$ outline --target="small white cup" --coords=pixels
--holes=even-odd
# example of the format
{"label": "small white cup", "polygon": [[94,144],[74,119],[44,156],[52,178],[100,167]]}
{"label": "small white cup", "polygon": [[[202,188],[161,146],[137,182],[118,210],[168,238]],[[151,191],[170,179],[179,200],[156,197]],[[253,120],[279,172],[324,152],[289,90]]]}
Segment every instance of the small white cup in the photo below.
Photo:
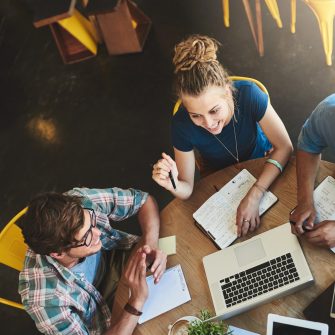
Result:
{"label": "small white cup", "polygon": [[194,316],[183,316],[185,317],[180,318],[170,325],[168,327],[169,330],[168,335],[186,335],[187,333],[187,325],[193,321],[201,321],[200,319]]}

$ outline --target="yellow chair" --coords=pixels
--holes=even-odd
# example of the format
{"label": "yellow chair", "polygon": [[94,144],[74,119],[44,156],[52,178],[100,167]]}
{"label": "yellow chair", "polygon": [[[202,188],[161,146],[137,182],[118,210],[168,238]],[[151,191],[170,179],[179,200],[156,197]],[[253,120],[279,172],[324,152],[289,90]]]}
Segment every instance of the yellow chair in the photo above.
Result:
{"label": "yellow chair", "polygon": [[321,35],[324,49],[326,57],[326,62],[328,66],[332,65],[333,36],[333,22],[335,14],[335,0],[303,0],[309,7],[313,12],[317,18],[319,25]]}
{"label": "yellow chair", "polygon": [[276,22],[278,27],[281,28],[283,27],[279,11],[277,3],[277,0],[265,0],[265,2],[273,18]]}
{"label": "yellow chair", "polygon": [[[262,23],[261,4],[261,0],[255,0],[255,7],[256,23],[252,12],[250,4],[250,0],[242,0],[252,35],[256,48],[261,58],[264,54],[264,49],[263,32]],[[280,28],[282,28],[282,24],[277,4],[276,0],[265,0],[267,6],[272,16],[275,20]],[[222,0],[223,13],[224,21],[224,25],[229,28],[229,0]]]}
{"label": "yellow chair", "polygon": [[[265,0],[265,2],[273,18],[276,22],[279,28],[282,28],[282,23],[276,0]],[[224,24],[227,28],[228,27],[230,26],[229,17],[229,0],[222,0],[223,14],[224,20]],[[247,0],[248,2],[250,1],[248,0]]]}
{"label": "yellow chair", "polygon": [[229,0],[222,0],[222,4],[223,12],[224,23],[225,27],[229,27],[230,26],[229,17]]}
{"label": "yellow chair", "polygon": [[296,21],[296,0],[291,0],[291,32],[294,33],[295,33],[296,29],[295,31]]}
{"label": "yellow chair", "polygon": [[[10,267],[19,271],[21,271],[23,267],[24,260],[27,249],[27,245],[24,243],[24,239],[20,228],[15,224],[27,211],[27,207],[26,207],[10,220],[10,221],[0,233],[0,263]],[[22,304],[17,303],[13,301],[0,297],[0,303],[4,304],[21,309],[24,309]]]}
{"label": "yellow chair", "polygon": [[[201,177],[204,177],[215,171],[212,171],[205,167],[204,161],[203,160],[200,154],[197,150],[194,150],[195,155],[196,167],[198,168]],[[268,95],[270,102],[270,97],[268,92],[265,86],[261,82],[256,79],[250,77],[238,76],[229,76],[230,81],[249,81],[255,83],[262,91]],[[178,99],[174,106],[173,111],[173,116],[177,112],[181,104],[181,100],[179,99]]]}

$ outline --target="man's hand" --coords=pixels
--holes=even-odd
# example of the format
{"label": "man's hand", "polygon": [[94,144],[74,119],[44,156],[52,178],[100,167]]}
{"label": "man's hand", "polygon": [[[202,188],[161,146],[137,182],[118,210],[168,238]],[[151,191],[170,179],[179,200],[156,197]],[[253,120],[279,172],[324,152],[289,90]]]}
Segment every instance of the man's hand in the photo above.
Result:
{"label": "man's hand", "polygon": [[291,213],[289,219],[292,224],[291,225],[291,232],[297,236],[301,235],[305,233],[305,229],[304,231],[303,226],[308,230],[312,230],[314,226],[314,222],[316,217],[316,213],[313,202],[303,202],[297,206]]}
{"label": "man's hand", "polygon": [[158,244],[159,234],[160,219],[159,214],[159,210],[156,202],[152,196],[149,196],[146,202],[141,208],[139,212],[139,221],[141,226],[142,232],[142,239],[141,239],[139,251],[145,253],[147,262],[147,266],[149,266],[150,270],[153,274],[154,278],[154,282],[157,284],[166,268],[166,255],[162,251],[157,248]]}
{"label": "man's hand", "polygon": [[162,276],[166,268],[167,257],[165,253],[161,250],[160,249],[152,248],[148,245],[145,245],[138,250],[139,251],[145,253],[147,262],[148,270],[150,270],[153,275],[154,279],[154,283],[157,284]]}
{"label": "man's hand", "polygon": [[131,296],[129,302],[132,306],[139,310],[141,310],[148,296],[148,288],[146,280],[146,253],[140,249],[131,256],[125,268],[124,275],[126,282],[129,287],[131,292]]}
{"label": "man's hand", "polygon": [[326,220],[314,226],[315,227],[312,231],[308,232],[305,233],[305,236],[308,241],[312,243],[317,245],[326,247],[331,248],[335,247],[335,221]]}

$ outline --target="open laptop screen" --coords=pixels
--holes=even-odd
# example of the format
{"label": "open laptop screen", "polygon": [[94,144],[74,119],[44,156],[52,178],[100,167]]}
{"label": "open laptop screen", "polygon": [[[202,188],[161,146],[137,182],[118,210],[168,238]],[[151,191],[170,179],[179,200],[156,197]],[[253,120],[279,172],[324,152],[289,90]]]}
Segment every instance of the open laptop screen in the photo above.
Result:
{"label": "open laptop screen", "polygon": [[320,335],[322,334],[320,330],[306,329],[308,328],[298,326],[285,324],[276,322],[273,323],[273,328],[272,335]]}

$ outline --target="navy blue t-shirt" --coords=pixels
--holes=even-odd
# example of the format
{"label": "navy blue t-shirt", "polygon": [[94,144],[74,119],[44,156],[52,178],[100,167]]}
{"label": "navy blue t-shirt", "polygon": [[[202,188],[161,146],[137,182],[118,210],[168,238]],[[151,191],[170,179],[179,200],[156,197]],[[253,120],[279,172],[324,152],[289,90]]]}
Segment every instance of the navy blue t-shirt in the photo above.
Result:
{"label": "navy blue t-shirt", "polygon": [[[233,122],[235,122],[236,137],[237,141],[239,160],[242,161],[255,158],[264,157],[264,153],[269,150],[272,146],[258,124],[265,114],[268,103],[268,97],[258,86],[251,82],[245,81],[235,81],[234,86],[236,89],[234,93],[235,114],[236,122],[233,117],[229,123],[225,126],[220,134],[216,135],[236,157],[236,151]],[[206,165],[211,168],[220,169],[236,163],[236,161],[232,156],[212,134],[202,127],[194,124],[185,108],[181,105],[177,112],[173,117],[172,122],[172,138],[173,146],[180,151],[187,152],[196,148],[200,153]]]}

